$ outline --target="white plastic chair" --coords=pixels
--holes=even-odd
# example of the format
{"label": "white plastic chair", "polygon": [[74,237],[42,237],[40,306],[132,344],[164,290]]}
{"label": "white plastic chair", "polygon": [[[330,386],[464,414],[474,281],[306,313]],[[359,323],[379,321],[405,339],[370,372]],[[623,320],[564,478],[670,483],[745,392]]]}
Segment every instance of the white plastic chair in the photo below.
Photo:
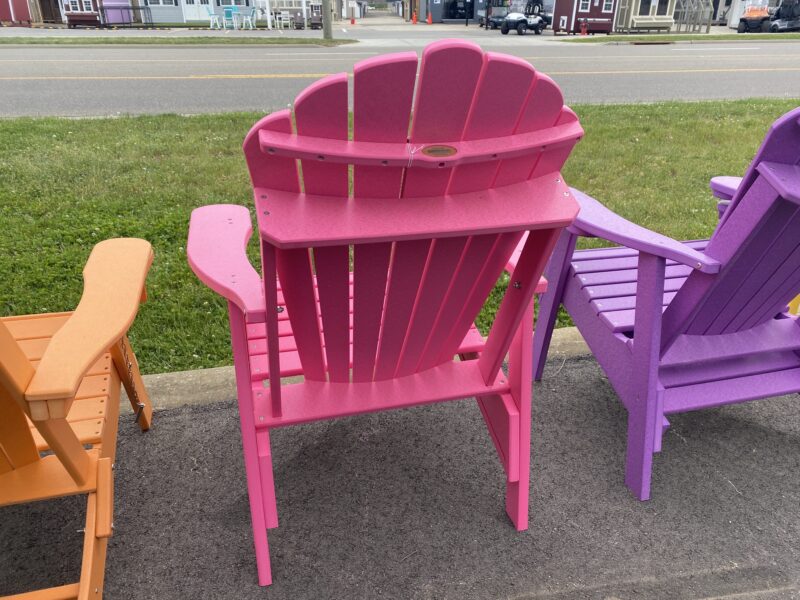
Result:
{"label": "white plastic chair", "polygon": [[222,24],[218,15],[214,11],[212,7],[206,4],[205,8],[207,15],[209,19],[209,29],[222,29]]}
{"label": "white plastic chair", "polygon": [[255,22],[257,18],[256,8],[252,8],[249,12],[245,13],[241,13],[241,28],[244,29],[249,27],[249,29],[255,29]]}

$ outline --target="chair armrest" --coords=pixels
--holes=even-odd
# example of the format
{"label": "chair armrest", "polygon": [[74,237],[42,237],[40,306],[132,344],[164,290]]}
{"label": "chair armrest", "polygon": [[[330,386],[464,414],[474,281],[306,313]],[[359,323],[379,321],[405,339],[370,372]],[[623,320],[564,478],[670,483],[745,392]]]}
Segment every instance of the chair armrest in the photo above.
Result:
{"label": "chair armrest", "polygon": [[742,177],[725,176],[719,176],[711,179],[709,183],[713,196],[721,200],[731,200],[739,186],[742,180]]}
{"label": "chair armrest", "polygon": [[[100,242],[93,249],[83,270],[84,288],[80,302],[71,316],[51,339],[24,395],[31,404],[32,419],[39,420],[64,417],[84,375],[94,362],[127,332],[135,317],[144,295],[145,280],[153,258],[152,246],[146,241],[132,238],[119,238]],[[47,414],[43,409],[47,402]]]}
{"label": "chair armrest", "polygon": [[617,244],[675,261],[706,273],[718,273],[721,264],[714,259],[685,245],[680,242],[637,225],[621,217],[591,197],[572,188],[573,195],[580,205],[580,211],[573,226],[580,234],[602,238]]}
{"label": "chair armrest", "polygon": [[246,207],[235,205],[210,205],[195,209],[191,215],[187,248],[188,262],[196,276],[210,288],[238,306],[243,312],[248,322],[264,321],[265,305],[261,278],[248,259],[246,251],[247,244],[252,234],[251,215]]}

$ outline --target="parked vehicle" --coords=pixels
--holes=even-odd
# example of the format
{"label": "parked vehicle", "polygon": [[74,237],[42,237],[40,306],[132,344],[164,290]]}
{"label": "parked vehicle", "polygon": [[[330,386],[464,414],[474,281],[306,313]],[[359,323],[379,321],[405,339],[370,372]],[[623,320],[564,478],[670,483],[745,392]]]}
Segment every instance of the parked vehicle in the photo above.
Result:
{"label": "parked vehicle", "polygon": [[769,31],[773,33],[796,30],[800,30],[800,0],[783,0],[772,16]]}
{"label": "parked vehicle", "polygon": [[532,30],[536,35],[540,35],[546,27],[546,23],[542,17],[537,15],[533,15],[527,16],[521,13],[509,13],[505,18],[501,26],[501,34],[507,34],[512,30],[516,30],[519,35],[524,35],[528,30]]}
{"label": "parked vehicle", "polygon": [[770,17],[768,5],[768,0],[747,0],[744,11],[737,27],[738,33],[765,31],[766,32],[770,30]]}
{"label": "parked vehicle", "polygon": [[491,7],[491,11],[489,16],[482,25],[488,29],[495,30],[501,27],[508,13],[508,7]]}

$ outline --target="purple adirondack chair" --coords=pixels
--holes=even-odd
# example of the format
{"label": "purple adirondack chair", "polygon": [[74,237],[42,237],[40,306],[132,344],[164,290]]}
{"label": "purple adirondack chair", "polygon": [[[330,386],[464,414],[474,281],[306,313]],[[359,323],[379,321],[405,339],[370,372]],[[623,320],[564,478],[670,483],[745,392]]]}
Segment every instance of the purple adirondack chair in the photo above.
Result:
{"label": "purple adirondack chair", "polygon": [[[744,178],[715,178],[711,188],[722,201],[720,221],[711,239],[681,243],[624,220],[584,193],[573,191],[582,209],[573,226],[561,235],[546,273],[550,286],[543,299],[534,339],[534,377],[540,380],[559,303],[564,305],[628,411],[628,435],[625,483],[640,500],[649,499],[653,452],[660,452],[662,436],[669,424],[665,415],[800,391],[800,331],[797,320],[784,311],[800,285],[800,107],[774,122]],[[622,247],[574,251],[577,236],[601,237]]]}
{"label": "purple adirondack chair", "polygon": [[[228,299],[246,471],[260,584],[271,583],[266,529],[278,525],[268,433],[273,427],[475,396],[507,476],[506,509],[517,530],[527,529],[528,517],[533,300],[543,269],[561,230],[573,221],[578,209],[558,172],[583,131],[555,84],[519,58],[484,52],[475,44],[447,39],[430,45],[424,51],[415,89],[418,60],[414,52],[379,57],[356,64],[354,71],[353,141],[348,140],[348,75],[332,75],[308,87],[296,100],[293,114],[287,110],[267,116],[254,126],[243,143],[253,186],[260,235],[263,279],[253,270],[244,251],[251,229],[248,209],[227,205],[201,207],[192,213],[187,253],[191,266],[201,280]],[[472,323],[506,265],[512,267],[511,283],[486,341]],[[279,375],[303,373],[304,382],[281,387]],[[508,378],[499,369],[510,348]],[[456,354],[475,360],[453,360]]]}

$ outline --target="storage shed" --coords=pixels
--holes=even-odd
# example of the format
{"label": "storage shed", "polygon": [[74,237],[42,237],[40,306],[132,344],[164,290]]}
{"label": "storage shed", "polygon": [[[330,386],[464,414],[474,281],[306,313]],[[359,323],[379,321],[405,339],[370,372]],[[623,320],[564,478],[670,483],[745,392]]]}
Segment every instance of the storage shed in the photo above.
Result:
{"label": "storage shed", "polygon": [[675,22],[673,16],[675,12],[677,0],[620,0],[615,24],[615,31],[631,33],[642,31],[669,31]]}
{"label": "storage shed", "polygon": [[572,34],[581,33],[581,24],[585,21],[587,33],[611,33],[613,26],[618,0],[556,0],[553,12],[552,30],[556,34],[563,33]]}

